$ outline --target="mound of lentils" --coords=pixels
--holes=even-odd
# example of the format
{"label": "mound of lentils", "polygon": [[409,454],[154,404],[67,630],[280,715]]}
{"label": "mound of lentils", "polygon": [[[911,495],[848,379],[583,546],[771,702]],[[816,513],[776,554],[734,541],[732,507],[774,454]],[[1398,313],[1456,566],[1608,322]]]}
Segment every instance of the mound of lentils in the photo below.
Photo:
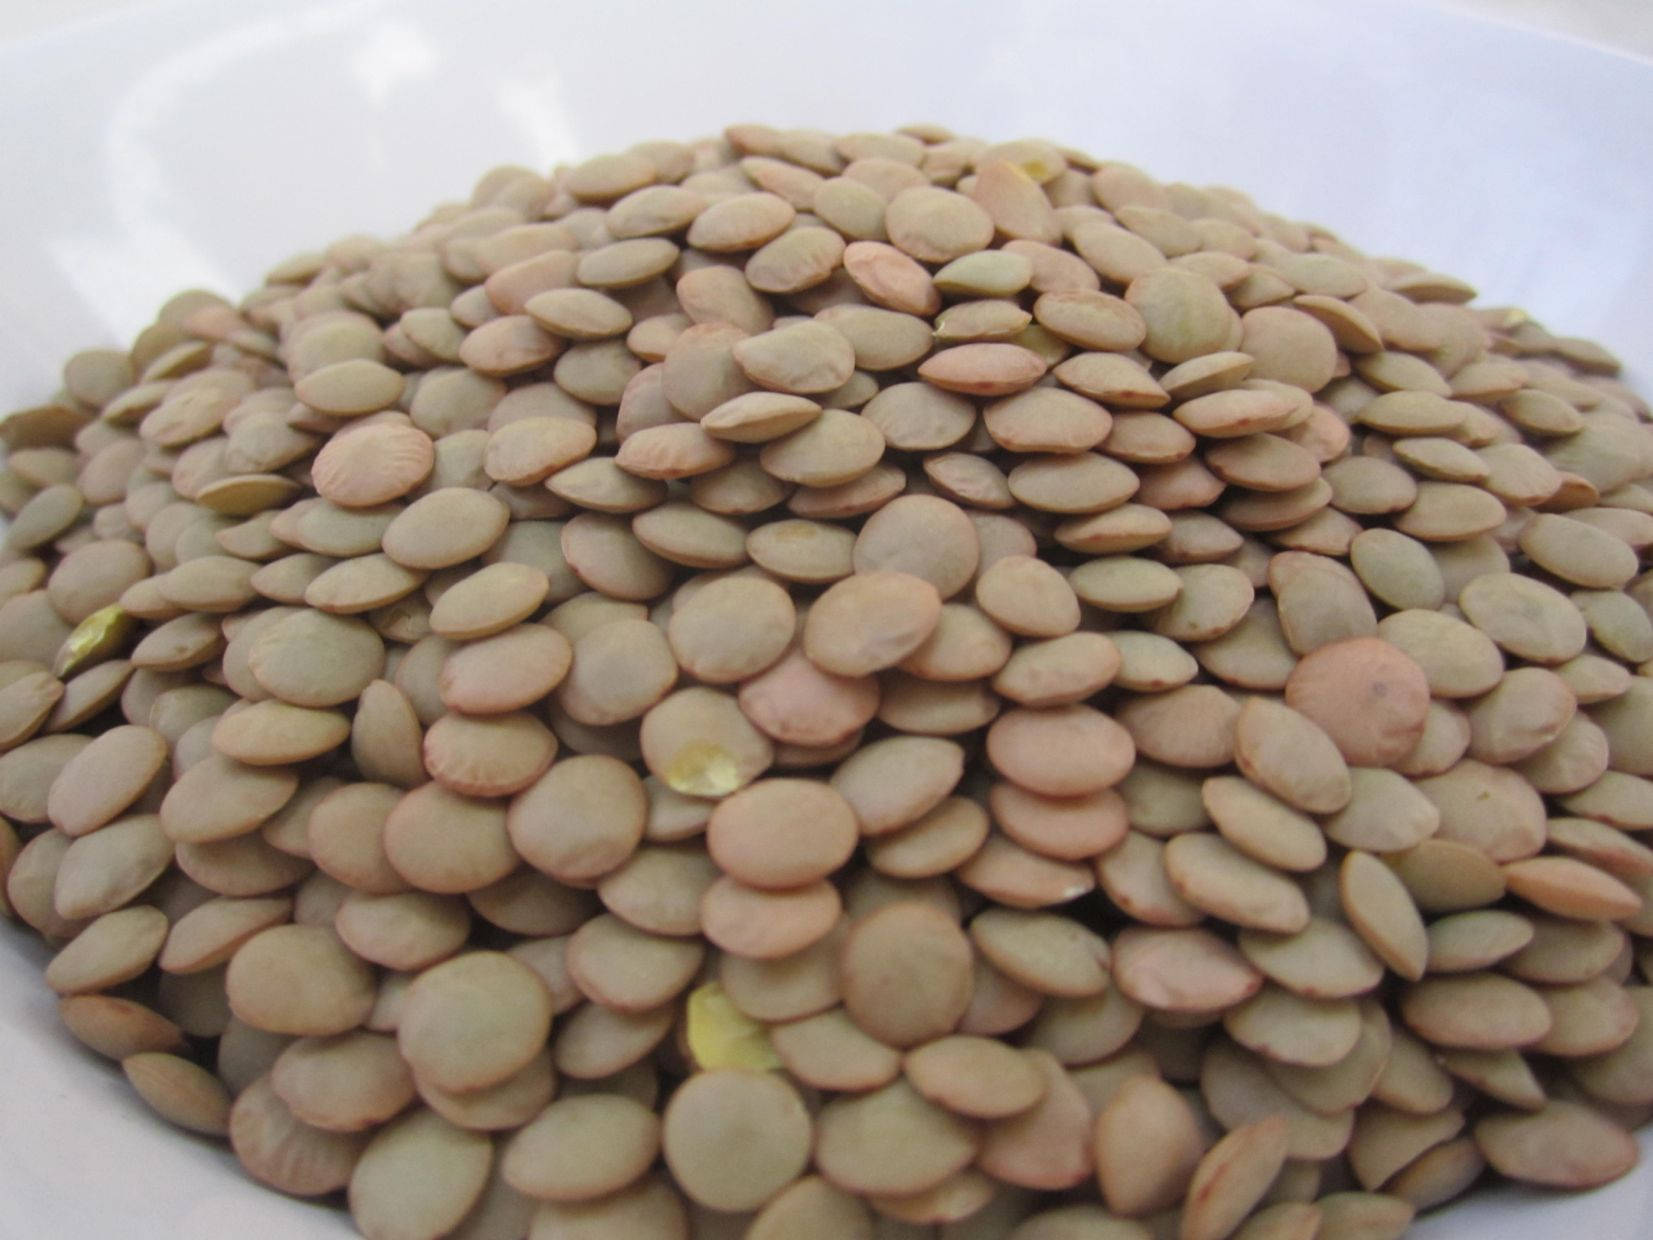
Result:
{"label": "mound of lentils", "polygon": [[1625,1174],[1653,1096],[1653,758],[1653,433],[1611,355],[1509,309],[1472,309],[1466,284],[1263,211],[1239,192],[1171,183],[1040,140],[984,143],[929,126],[844,136],[740,124],[705,142],[649,142],[550,173],[503,167],[393,241],[353,237],[282,263],[241,303],[186,291],[127,349],[75,354],[53,399],[5,419],[0,576],[0,907],[48,940],[62,1022],[172,1124],[226,1138],[251,1177],[295,1196],[341,1197],[370,1240],[1379,1240],[1493,1177],[1578,1189]]}

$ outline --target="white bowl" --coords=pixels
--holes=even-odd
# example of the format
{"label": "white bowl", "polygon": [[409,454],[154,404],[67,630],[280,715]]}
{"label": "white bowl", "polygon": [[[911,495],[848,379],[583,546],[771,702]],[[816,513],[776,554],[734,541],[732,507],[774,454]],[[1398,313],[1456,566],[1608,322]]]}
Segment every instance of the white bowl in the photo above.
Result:
{"label": "white bowl", "polygon": [[[1084,0],[838,0],[837,4],[499,1],[464,5],[435,0],[270,4],[188,0],[133,9],[0,50],[0,115],[7,119],[0,233],[0,408],[36,402],[55,388],[60,361],[78,347],[128,342],[168,294],[188,284],[241,293],[278,259],[350,232],[394,233],[501,161],[539,166],[653,137],[703,135],[737,119],[848,130],[931,119],[982,137],[1046,136],[1140,165],[1162,178],[1239,185],[1269,209],[1330,226],[1360,248],[1412,258],[1476,283],[1487,302],[1523,305],[1554,331],[1597,338],[1623,355],[1646,392],[1653,328],[1653,178],[1644,145],[1653,106],[1653,64],[1408,5],[1291,1],[1095,3]],[[352,1235],[342,1215],[252,1186],[220,1147],[171,1131],[146,1113],[115,1070],[83,1051],[60,1029],[40,972],[46,952],[15,926],[0,927],[0,1062],[6,1065],[6,1101],[0,1109],[0,1238],[218,1240],[229,1234],[303,1239]],[[1537,1240],[1586,1231],[1593,1240],[1631,1240],[1653,1232],[1653,1164],[1603,1191],[1574,1197],[1488,1191],[1419,1223],[1416,1235],[1457,1240]]]}

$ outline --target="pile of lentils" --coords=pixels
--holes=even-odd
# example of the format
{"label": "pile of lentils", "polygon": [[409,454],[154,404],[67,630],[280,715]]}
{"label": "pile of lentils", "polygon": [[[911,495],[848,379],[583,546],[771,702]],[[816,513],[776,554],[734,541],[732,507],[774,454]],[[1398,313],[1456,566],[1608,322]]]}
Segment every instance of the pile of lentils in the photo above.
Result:
{"label": "pile of lentils", "polygon": [[1173,184],[1039,140],[984,143],[929,126],[847,137],[742,124],[700,143],[651,142],[544,174],[504,167],[394,241],[352,237],[284,262],[243,302],[184,292],[131,345],[71,357],[59,395],[2,423],[0,595],[0,906],[45,937],[63,1024],[173,1124],[226,1137],[251,1177],[296,1196],[340,1195],[371,1240],[1224,1240],[1380,1240],[1492,1176],[1578,1189],[1625,1174],[1653,1105],[1653,810],[1653,486],[1649,412],[1598,345],[1550,334],[1518,310],[1469,308],[1471,287],[1260,210],[1239,192]]}

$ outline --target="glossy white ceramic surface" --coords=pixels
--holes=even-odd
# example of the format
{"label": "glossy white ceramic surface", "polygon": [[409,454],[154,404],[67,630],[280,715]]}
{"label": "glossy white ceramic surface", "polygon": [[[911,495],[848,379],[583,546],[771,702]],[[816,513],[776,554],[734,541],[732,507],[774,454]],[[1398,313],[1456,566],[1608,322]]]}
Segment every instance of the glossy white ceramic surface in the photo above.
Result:
{"label": "glossy white ceramic surface", "polygon": [[[994,0],[840,0],[836,3],[498,0],[256,4],[190,0],[132,9],[0,51],[0,407],[31,403],[52,390],[61,359],[80,346],[128,341],[166,295],[189,283],[242,292],[279,258],[350,232],[393,233],[500,161],[540,166],[658,136],[694,137],[738,118],[851,131],[927,118],[982,137],[1046,136],[1139,164],[1162,178],[1237,184],[1268,208],[1330,226],[1357,246],[1420,260],[1475,283],[1490,302],[1522,304],[1555,331],[1598,338],[1622,354],[1647,391],[1653,328],[1653,170],[1645,143],[1653,113],[1653,64],[1420,8],[1339,0]],[[352,1234],[336,1212],[279,1197],[242,1180],[227,1152],[152,1121],[114,1070],[78,1049],[57,1027],[38,945],[3,925],[0,947],[0,1240],[319,1238]],[[1417,1235],[1451,1240],[1630,1240],[1653,1233],[1653,1168],[1646,1167],[1602,1193],[1562,1198],[1498,1191],[1424,1221]]]}

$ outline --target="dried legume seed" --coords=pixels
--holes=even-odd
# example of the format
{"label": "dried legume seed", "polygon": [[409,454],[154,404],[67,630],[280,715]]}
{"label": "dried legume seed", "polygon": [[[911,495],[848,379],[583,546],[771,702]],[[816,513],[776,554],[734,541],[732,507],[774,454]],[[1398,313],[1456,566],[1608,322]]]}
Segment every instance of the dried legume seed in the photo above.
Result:
{"label": "dried legume seed", "polygon": [[[755,1238],[938,1228],[953,1236],[1392,1234],[1491,1166],[1519,1178],[1585,1185],[1621,1173],[1638,1107],[1652,860],[1630,833],[1653,826],[1648,591],[1647,410],[1602,351],[1505,312],[1466,311],[1467,285],[1358,252],[1224,190],[1196,190],[1029,138],[990,146],[929,126],[843,137],[742,124],[707,143],[646,143],[542,176],[508,168],[389,246],[355,239],[281,265],[243,306],[185,293],[133,347],[72,358],[58,402],[7,420],[0,493],[12,563],[0,568],[0,815],[2,904],[62,947],[48,974],[73,1032],[117,1059],[163,1115],[229,1137],[251,1175],[301,1195],[345,1188],[367,1234],[683,1236],[748,1224]],[[1040,1207],[1095,1174],[1106,1206]],[[225,1096],[183,1039],[218,1036]],[[98,991],[156,984],[159,1013]],[[1100,884],[1115,914],[1097,923],[1087,893]]]}
{"label": "dried legume seed", "polygon": [[723,1069],[698,1073],[674,1094],[663,1116],[662,1145],[665,1159],[682,1190],[697,1202],[715,1209],[737,1211],[758,1207],[800,1174],[807,1163],[813,1129],[802,1099],[778,1077],[739,1069]]}

